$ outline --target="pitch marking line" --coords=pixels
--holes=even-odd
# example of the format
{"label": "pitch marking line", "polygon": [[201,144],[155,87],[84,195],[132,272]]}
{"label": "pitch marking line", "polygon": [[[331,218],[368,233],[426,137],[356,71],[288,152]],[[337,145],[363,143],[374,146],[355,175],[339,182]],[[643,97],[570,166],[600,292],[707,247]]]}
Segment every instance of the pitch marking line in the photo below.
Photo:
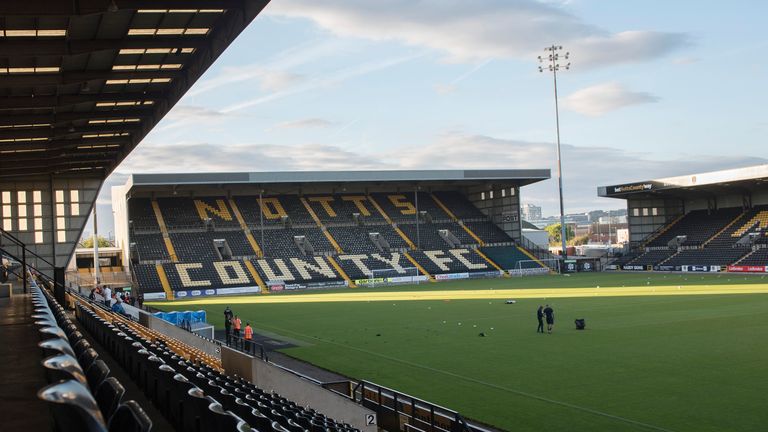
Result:
{"label": "pitch marking line", "polygon": [[324,339],[319,337],[307,335],[287,329],[283,329],[272,326],[265,326],[270,327],[275,331],[291,333],[297,336],[342,347],[416,368],[427,370],[492,388],[521,396],[564,407],[615,420],[644,428],[661,432],[674,432],[672,430],[615,415],[569,403],[547,398],[534,394],[490,383],[470,377],[443,370],[374,352],[337,342]]}
{"label": "pitch marking line", "polygon": [[358,292],[298,294],[285,295],[230,297],[223,298],[209,297],[186,300],[178,300],[170,303],[160,302],[146,302],[149,305],[173,304],[178,305],[229,304],[266,304],[289,303],[344,302],[389,301],[421,301],[454,300],[498,299],[564,298],[601,297],[704,295],[755,294],[768,294],[768,284],[755,284],[755,285],[721,286],[696,285],[682,286],[649,286],[590,288],[522,289],[477,290],[404,291],[400,292]]}

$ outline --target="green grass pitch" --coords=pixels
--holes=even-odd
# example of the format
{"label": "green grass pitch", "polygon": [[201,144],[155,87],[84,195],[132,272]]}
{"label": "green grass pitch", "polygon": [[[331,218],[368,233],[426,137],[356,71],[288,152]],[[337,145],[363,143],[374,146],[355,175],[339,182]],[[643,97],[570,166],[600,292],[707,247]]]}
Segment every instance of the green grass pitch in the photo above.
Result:
{"label": "green grass pitch", "polygon": [[[456,410],[467,417],[510,431],[768,431],[768,294],[742,294],[732,295],[661,296],[552,299],[557,321],[553,335],[536,334],[535,309],[547,299],[521,299],[511,306],[500,300],[240,304],[233,298],[232,309],[256,328],[302,342],[302,346],[288,349],[284,353],[351,377],[365,379]],[[376,289],[385,290],[532,288],[616,287],[635,285],[723,285],[768,283],[766,276],[626,274],[617,273],[479,280]],[[225,305],[183,306],[165,304],[162,310],[206,309],[210,321],[220,328]],[[587,331],[574,330],[573,319],[586,318]]]}

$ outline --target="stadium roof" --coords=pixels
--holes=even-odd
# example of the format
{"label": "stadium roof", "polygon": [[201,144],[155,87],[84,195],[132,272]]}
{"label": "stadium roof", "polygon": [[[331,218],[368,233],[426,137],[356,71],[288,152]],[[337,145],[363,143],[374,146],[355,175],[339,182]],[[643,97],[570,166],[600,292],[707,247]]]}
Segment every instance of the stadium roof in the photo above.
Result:
{"label": "stadium roof", "polygon": [[269,0],[13,0],[0,3],[0,177],[12,178],[57,174],[98,176],[103,179],[116,167],[173,106],[266,5]]}
{"label": "stadium roof", "polygon": [[402,170],[380,171],[300,171],[266,172],[212,173],[144,174],[132,174],[126,184],[127,190],[139,188],[153,189],[191,187],[202,185],[236,185],[274,188],[278,186],[295,187],[303,185],[329,186],[333,187],[351,183],[359,183],[412,185],[416,183],[422,185],[437,185],[454,184],[471,185],[476,184],[499,183],[523,186],[551,178],[549,169],[543,169],[503,170]]}
{"label": "stadium roof", "polygon": [[748,194],[759,189],[764,191],[768,186],[768,164],[749,167],[672,177],[630,183],[618,185],[598,187],[598,196],[603,197],[626,199],[659,198],[682,198],[688,196],[714,196],[728,194]]}

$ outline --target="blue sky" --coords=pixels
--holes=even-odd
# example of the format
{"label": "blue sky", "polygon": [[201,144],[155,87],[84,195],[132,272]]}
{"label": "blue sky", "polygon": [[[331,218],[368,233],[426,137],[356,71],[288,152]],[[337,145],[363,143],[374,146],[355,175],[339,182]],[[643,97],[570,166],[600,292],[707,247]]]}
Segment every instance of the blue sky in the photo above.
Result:
{"label": "blue sky", "polygon": [[[274,0],[116,171],[106,185],[123,183],[127,174],[141,172],[252,171],[277,170],[481,168],[555,168],[554,111],[551,74],[539,74],[536,59],[550,43],[560,44],[571,54],[572,69],[558,75],[567,213],[622,206],[624,202],[596,198],[597,185],[766,163],[765,138],[768,126],[763,107],[768,96],[766,46],[762,20],[768,15],[768,3],[757,1],[668,1],[401,0]],[[523,201],[543,206],[545,215],[557,214],[557,186],[553,180],[523,189]],[[109,187],[104,188],[100,203],[108,213]],[[107,219],[100,231],[112,229]]]}

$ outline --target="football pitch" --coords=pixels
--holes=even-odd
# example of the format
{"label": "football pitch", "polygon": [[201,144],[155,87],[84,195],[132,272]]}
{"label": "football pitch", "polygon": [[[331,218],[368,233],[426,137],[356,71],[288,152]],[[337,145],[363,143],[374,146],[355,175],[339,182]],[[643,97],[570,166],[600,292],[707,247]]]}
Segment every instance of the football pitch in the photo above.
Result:
{"label": "football pitch", "polygon": [[[509,431],[766,431],[768,412],[765,407],[768,372],[768,279],[764,276],[619,273],[476,280],[394,287],[350,289],[223,298],[205,298],[152,305],[167,310],[207,310],[209,321],[221,328],[225,305],[257,329],[291,341],[298,346],[284,350],[286,354],[354,378],[372,381],[456,410],[468,417]],[[535,309],[546,302],[554,307],[556,324],[552,335],[536,333]],[[586,318],[587,330],[576,331],[572,322],[577,318]]]}

